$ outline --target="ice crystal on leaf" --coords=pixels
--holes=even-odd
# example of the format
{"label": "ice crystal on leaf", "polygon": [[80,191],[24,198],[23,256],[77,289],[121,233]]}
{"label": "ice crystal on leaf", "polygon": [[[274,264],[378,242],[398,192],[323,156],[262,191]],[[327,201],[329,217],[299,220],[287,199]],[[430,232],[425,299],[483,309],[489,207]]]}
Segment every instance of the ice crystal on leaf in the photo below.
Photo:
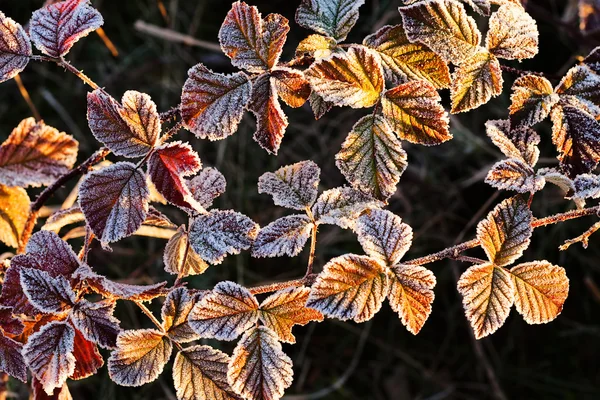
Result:
{"label": "ice crystal on leaf", "polygon": [[161,313],[163,324],[163,328],[169,337],[173,340],[179,343],[191,342],[199,337],[188,322],[188,317],[196,302],[195,295],[185,288],[180,287],[171,291],[168,295],[161,309]]}
{"label": "ice crystal on leaf", "polygon": [[225,192],[226,188],[226,179],[217,169],[210,167],[203,169],[195,176],[186,183],[194,198],[203,208],[207,209],[211,207],[215,199]]}
{"label": "ice crystal on leaf", "polygon": [[335,224],[343,228],[348,228],[353,226],[355,219],[364,211],[370,209],[376,209],[383,206],[382,202],[362,192],[350,187],[341,187],[325,191],[321,194],[311,209],[317,224]]}
{"label": "ice crystal on leaf", "polygon": [[0,11],[0,83],[12,78],[25,69],[32,54],[32,49],[30,40],[22,26],[6,16]]}
{"label": "ice crystal on leaf", "polygon": [[506,120],[488,120],[485,125],[487,134],[492,141],[505,156],[509,158],[513,158],[522,160],[527,164],[532,167],[536,165],[539,157],[539,150],[538,145],[540,142],[540,137],[534,130],[526,128],[517,128],[511,127],[510,123]]}
{"label": "ice crystal on leaf", "polygon": [[24,329],[24,325],[18,317],[12,314],[13,308],[5,306],[0,306],[0,335],[2,332],[11,335],[20,335]]}
{"label": "ice crystal on leaf", "polygon": [[336,41],[330,37],[317,34],[311,34],[300,42],[297,47],[295,53],[297,57],[304,55],[308,55],[313,57],[317,60],[328,57],[333,53],[342,51],[337,45]]}
{"label": "ice crystal on leaf", "polygon": [[476,53],[463,62],[454,72],[452,76],[451,94],[452,106],[452,113],[465,112],[476,108],[502,93],[502,83],[503,85],[502,73],[498,59],[492,54],[484,50]]}
{"label": "ice crystal on leaf", "polygon": [[367,255],[381,260],[385,263],[390,266],[398,264],[401,259],[411,246],[413,234],[411,227],[402,221],[402,219],[391,212],[386,210],[372,210],[358,218],[355,229],[360,243]]}
{"label": "ice crystal on leaf", "polygon": [[74,325],[86,339],[104,348],[115,349],[117,337],[120,331],[119,322],[113,315],[115,304],[114,300],[106,300],[93,303],[82,298],[75,306],[70,316]]}
{"label": "ice crystal on leaf", "polygon": [[510,122],[512,127],[516,129],[530,127],[546,118],[549,114],[552,108],[559,100],[559,96],[555,94],[551,84],[547,79],[539,76],[531,75],[526,75],[516,79],[512,87],[510,114]]}
{"label": "ice crystal on leaf", "polygon": [[327,36],[339,42],[344,40],[358,19],[359,15],[358,9],[364,4],[364,0],[302,0],[302,1],[296,12],[295,20],[301,26],[310,29]]}
{"label": "ice crystal on leaf", "polygon": [[567,72],[555,89],[555,93],[562,97],[575,97],[568,100],[582,102],[585,106],[589,108],[589,112],[595,116],[600,114],[600,76],[593,72],[587,67],[583,65],[579,65],[572,68]]}
{"label": "ice crystal on leaf", "polygon": [[67,310],[73,307],[76,302],[76,296],[72,289],[68,280],[64,277],[60,275],[53,278],[48,272],[42,270],[30,268],[21,268],[20,273],[21,285],[29,301],[39,310],[45,313],[59,313]]}
{"label": "ice crystal on leaf", "polygon": [[279,67],[272,70],[270,74],[272,82],[273,82],[278,96],[289,106],[293,108],[301,107],[307,100],[311,92],[310,86],[303,73],[300,71],[289,68]]}
{"label": "ice crystal on leaf", "polygon": [[[98,369],[104,365],[104,361],[96,344],[86,339],[80,330],[75,329],[74,347],[73,354],[75,358],[75,368],[69,379],[77,380],[86,378],[97,373]],[[66,383],[60,388],[55,388],[54,395],[60,400],[64,399],[60,395],[65,395],[65,391],[69,391]],[[65,400],[71,399],[68,396]]]}
{"label": "ice crystal on leaf", "polygon": [[592,198],[600,198],[600,177],[596,175],[586,174],[579,174],[573,181],[573,185],[574,193],[572,197],[581,199]]}
{"label": "ice crystal on leaf", "polygon": [[157,111],[156,105],[151,99],[149,95],[131,90],[124,93],[121,103],[122,107],[117,108],[118,113],[129,128],[134,137],[150,147],[155,145],[161,130],[160,116]]}
{"label": "ice crystal on leaf", "polygon": [[498,10],[493,13],[489,21],[489,28],[486,37],[486,45],[489,51],[497,57],[510,60],[515,59],[521,60],[535,56],[538,51],[538,32],[536,23],[534,19],[526,13],[522,6],[510,4],[500,5]]}
{"label": "ice crystal on leaf", "polygon": [[536,175],[534,169],[522,160],[513,158],[499,161],[491,168],[486,177],[485,182],[499,189],[510,190],[522,193],[533,193],[542,189],[545,184],[544,178]]}
{"label": "ice crystal on leaf", "polygon": [[2,357],[0,357],[0,371],[5,373],[12,377],[20,380],[25,383],[27,382],[27,367],[22,352],[22,344],[12,339],[0,334],[0,346]]}
{"label": "ice crystal on leaf", "polygon": [[260,230],[252,247],[252,257],[277,257],[285,255],[293,257],[299,254],[302,250],[314,227],[314,225],[306,215],[291,215],[276,220],[264,227]]}
{"label": "ice crystal on leaf", "polygon": [[320,169],[313,161],[302,161],[297,163],[283,167],[274,172],[267,172],[260,177],[258,183],[258,192],[272,195],[275,204],[280,206],[298,210],[303,210],[313,205],[317,197],[320,174]]}

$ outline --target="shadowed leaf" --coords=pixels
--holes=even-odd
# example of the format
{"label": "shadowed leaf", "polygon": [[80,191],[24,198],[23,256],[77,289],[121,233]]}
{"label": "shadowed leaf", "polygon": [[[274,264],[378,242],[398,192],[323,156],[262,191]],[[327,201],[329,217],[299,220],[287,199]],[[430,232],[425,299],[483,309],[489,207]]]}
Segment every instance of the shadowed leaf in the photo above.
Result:
{"label": "shadowed leaf", "polygon": [[527,75],[517,78],[512,87],[510,114],[510,120],[512,128],[524,128],[532,126],[546,118],[549,114],[551,109],[559,100],[559,96],[554,93],[551,83],[545,78],[533,75]]}
{"label": "shadowed leaf", "polygon": [[108,300],[92,303],[82,298],[74,308],[71,314],[71,320],[76,328],[80,331],[86,339],[98,344],[102,347],[111,349],[115,348],[118,334],[121,330],[119,326],[120,321],[113,316],[115,305],[114,301]]}
{"label": "shadowed leaf", "polygon": [[523,161],[531,167],[535,166],[539,157],[539,150],[538,145],[540,142],[540,137],[534,130],[526,128],[511,128],[509,121],[505,120],[488,120],[485,125],[487,134],[493,142],[506,157],[511,158],[519,159]]}
{"label": "shadowed leaf", "polygon": [[29,301],[39,310],[45,313],[60,313],[70,309],[76,304],[76,295],[71,288],[68,280],[64,277],[60,275],[53,278],[48,272],[39,269],[29,268],[22,268],[20,271],[21,286]]}
{"label": "shadowed leaf", "polygon": [[293,257],[299,254],[304,247],[307,240],[310,236],[314,225],[306,215],[292,215],[280,218],[276,220],[260,230],[253,244],[252,253],[252,257],[277,257],[285,255]]}
{"label": "shadowed leaf", "polygon": [[27,382],[27,366],[22,354],[22,344],[1,334],[0,335],[0,371],[1,371],[25,383]]}
{"label": "shadowed leaf", "polygon": [[19,73],[24,70],[27,65],[32,54],[32,49],[30,40],[22,26],[10,18],[7,17],[0,11],[0,83],[13,78]]}
{"label": "shadowed leaf", "polygon": [[5,306],[0,306],[0,334],[3,332],[12,335],[20,335],[24,329],[24,325],[19,318],[13,316],[13,308]]}
{"label": "shadowed leaf", "polygon": [[317,32],[332,38],[339,42],[344,40],[358,19],[359,15],[358,8],[364,4],[364,0],[302,0],[296,12],[295,18],[297,23],[304,28],[311,29]]}
{"label": "shadowed leaf", "polygon": [[380,260],[388,266],[392,266],[398,264],[401,259],[411,246],[413,234],[412,228],[405,223],[403,223],[401,218],[389,211],[385,210],[373,210],[360,216],[357,221],[355,229],[360,243],[367,255]]}

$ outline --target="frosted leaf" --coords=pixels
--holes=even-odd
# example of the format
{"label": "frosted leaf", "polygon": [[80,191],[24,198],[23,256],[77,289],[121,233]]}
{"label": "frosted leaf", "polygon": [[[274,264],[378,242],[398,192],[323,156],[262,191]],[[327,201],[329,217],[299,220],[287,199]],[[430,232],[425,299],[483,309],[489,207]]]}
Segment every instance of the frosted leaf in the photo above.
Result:
{"label": "frosted leaf", "polygon": [[42,267],[35,257],[25,254],[14,256],[10,261],[9,266],[5,273],[2,285],[2,292],[0,298],[0,302],[3,306],[12,307],[13,311],[16,315],[21,314],[27,315],[33,317],[41,313],[32,305],[23,291],[20,280],[20,271],[24,268],[36,268],[41,269]]}
{"label": "frosted leaf", "polygon": [[62,209],[55,212],[47,219],[41,229],[57,233],[64,227],[68,225],[77,223],[85,221],[84,216],[79,206],[74,206],[67,209],[62,210]]}
{"label": "frosted leaf", "polygon": [[490,0],[460,0],[463,2],[469,5],[474,11],[483,16],[489,16],[490,14],[491,8],[491,4]]}
{"label": "frosted leaf", "polygon": [[152,148],[156,143],[161,130],[161,126],[160,117],[157,111],[156,105],[151,99],[149,95],[131,90],[124,93],[122,100],[122,107],[118,109],[119,114],[131,131],[134,137],[138,138],[144,143],[148,144]]}
{"label": "frosted leaf", "polygon": [[[69,379],[77,380],[86,378],[96,374],[99,368],[101,368],[104,364],[104,360],[101,355],[96,344],[86,339],[80,330],[75,329],[74,347],[73,354],[75,358],[75,368],[73,373],[69,375]],[[65,382],[61,389],[64,390],[67,386]],[[55,397],[57,392],[60,389],[55,389]],[[63,400],[71,400],[71,397],[69,397]],[[62,396],[57,399],[62,399]]]}
{"label": "frosted leaf", "polygon": [[468,16],[462,4],[452,0],[429,0],[419,2],[413,5],[399,8],[402,18],[407,37],[413,42],[419,42],[424,44],[448,62],[459,64],[473,56],[477,52],[481,39],[481,35],[473,18]]}
{"label": "frosted leaf", "polygon": [[225,281],[218,283],[212,291],[201,299],[193,308],[189,315],[188,320],[191,327],[200,337],[231,341],[253,326],[258,321],[258,309],[259,305],[256,299],[249,290],[233,282]]}
{"label": "frosted leaf", "polygon": [[556,318],[561,312],[569,291],[569,280],[566,275],[564,268],[554,265],[545,260],[525,263],[513,267],[510,271],[515,291],[515,305],[517,310],[529,324],[538,324],[550,322]]}
{"label": "frosted leaf", "polygon": [[318,192],[318,186],[320,178],[320,168],[312,161],[309,160],[282,167],[274,172],[269,172],[265,173],[259,178],[258,185],[258,192],[269,194],[273,197],[273,200],[276,205],[298,210],[304,210],[315,202]]}
{"label": "frosted leaf", "polygon": [[39,380],[33,376],[31,383],[31,394],[34,399],[44,400],[48,399],[67,400],[72,400],[72,397],[68,387],[67,383],[65,383],[60,387],[55,389],[52,395],[50,396],[44,392],[44,390]]}
{"label": "frosted leaf", "polygon": [[575,96],[580,101],[590,108],[591,112],[595,115],[600,112],[600,76],[593,72],[587,67],[583,65],[579,65],[572,68],[567,72],[554,91],[560,96]]}
{"label": "frosted leaf", "polygon": [[53,278],[48,272],[42,270],[30,268],[22,268],[20,271],[20,280],[22,288],[28,299],[39,311],[46,313],[60,313],[68,310],[74,306],[76,302],[76,296],[72,289],[68,280],[64,277],[60,275]]}
{"label": "frosted leaf", "polygon": [[36,123],[35,118],[27,118],[20,122],[0,147],[0,183],[8,186],[35,187],[42,185],[49,185],[72,168],[76,160],[78,148],[78,142],[69,135],[45,124],[41,121]]}
{"label": "frosted leaf", "polygon": [[330,102],[337,106],[349,106],[353,108],[361,108],[370,107],[376,104],[384,87],[384,80],[383,69],[380,63],[379,58],[375,52],[365,47],[351,47],[346,54],[334,54],[330,57],[313,63],[309,69],[305,71],[305,75],[315,93],[322,97],[325,101]]}
{"label": "frosted leaf", "polygon": [[511,158],[497,162],[490,170],[485,178],[485,182],[498,189],[515,191],[519,193],[533,193],[542,189],[545,184],[544,178],[536,175],[532,167],[520,159]]}
{"label": "frosted leaf", "polygon": [[551,118],[553,123],[552,134],[552,140],[556,147],[559,153],[558,158],[560,162],[560,169],[571,177],[575,176],[582,173],[589,173],[595,168],[600,160],[600,125],[593,116],[581,109],[570,106],[562,106],[559,102],[559,105],[554,107],[551,113]]}
{"label": "frosted leaf", "polygon": [[397,312],[403,323],[409,331],[415,335],[419,332],[430,315],[432,308],[432,303],[435,297],[433,290],[436,284],[436,279],[433,273],[429,270],[421,266],[401,265],[397,265],[391,268],[390,281],[390,290],[388,296],[388,300],[392,309]]}
{"label": "frosted leaf", "polygon": [[0,371],[5,373],[14,378],[26,383],[27,381],[27,368],[22,353],[22,344],[1,334],[0,335],[0,354],[3,354],[0,358]]}
{"label": "frosted leaf", "polygon": [[207,209],[211,207],[215,199],[225,192],[226,188],[226,179],[217,169],[210,167],[202,169],[195,177],[188,181],[188,186],[194,198],[203,208]]}
{"label": "frosted leaf", "polygon": [[332,259],[326,264],[313,285],[306,306],[318,310],[326,316],[343,320],[351,319],[358,323],[370,320],[379,310],[389,290],[389,282],[384,265],[377,260],[366,256],[360,256],[352,254],[348,254]]}
{"label": "frosted leaf", "polygon": [[587,174],[581,174],[576,176],[573,182],[574,190],[575,192],[572,197],[581,199],[592,198],[600,198],[600,177],[595,175]]}
{"label": "frosted leaf", "polygon": [[529,127],[545,119],[549,114],[551,109],[559,100],[559,96],[554,93],[551,83],[546,78],[533,75],[527,75],[517,78],[512,87],[510,114],[510,118],[511,126],[516,129]]}
{"label": "frosted leaf", "polygon": [[482,50],[463,62],[454,72],[452,76],[451,94],[452,106],[451,113],[465,112],[476,108],[483,104],[487,103],[492,97],[496,97],[502,93],[502,86],[503,84],[502,73],[498,59],[493,55],[484,50]]}
{"label": "frosted leaf", "polygon": [[213,265],[220,264],[227,254],[238,254],[243,250],[249,249],[259,230],[259,226],[246,216],[232,210],[214,210],[209,213],[196,218],[190,227],[189,236],[190,245],[199,256],[204,260]]}
{"label": "frosted leaf", "polygon": [[74,372],[75,366],[75,358],[73,354],[75,331],[70,325],[65,322],[54,321],[45,325],[37,332],[30,336],[27,343],[23,348],[22,352],[26,362],[35,377],[39,380],[42,385],[44,390],[48,395],[52,394],[54,389],[63,385],[68,377]]}
{"label": "frosted leaf", "polygon": [[381,100],[382,112],[389,123],[393,131],[397,133],[400,138],[414,143],[426,145],[434,145],[442,143],[453,138],[448,129],[449,117],[440,103],[441,99],[434,86],[427,81],[419,80],[404,83],[390,90],[386,91]]}
{"label": "frosted leaf", "polygon": [[194,199],[188,187],[187,182],[184,178],[194,174],[199,171],[202,166],[199,156],[188,143],[184,143],[179,141],[164,144],[156,148],[148,160],[148,173],[156,189],[163,195],[166,200],[175,205],[188,209],[203,211],[203,209]]}
{"label": "frosted leaf", "polygon": [[325,101],[322,97],[313,92],[312,91],[309,97],[309,102],[314,115],[316,120],[319,119],[333,107],[333,103]]}
{"label": "frosted leaf", "polygon": [[178,227],[165,215],[152,206],[149,206],[148,212],[145,220],[144,221],[144,225],[148,226],[157,227],[172,228],[174,229]]}
{"label": "frosted leaf", "polygon": [[399,25],[394,26],[386,25],[373,34],[365,37],[362,44],[378,52],[386,79],[394,85],[398,85],[409,80],[427,80],[437,88],[448,88],[450,84],[450,74],[446,62],[438,55],[421,43],[411,43],[406,36],[403,26]]}
{"label": "frosted leaf", "polygon": [[30,206],[30,199],[26,192],[23,188],[15,187],[10,187],[0,184],[0,241],[10,247],[17,248],[29,214]]}
{"label": "frosted leaf", "polygon": [[202,274],[209,266],[194,250],[189,244],[189,235],[184,225],[178,228],[177,232],[173,235],[166,245],[163,257],[165,271],[183,278],[192,275]]}
{"label": "frosted leaf", "polygon": [[174,384],[177,394],[178,400],[234,400],[238,398],[232,390],[227,381],[227,369],[230,359],[228,355],[211,347],[204,345],[195,345],[184,349],[179,352],[176,357],[173,366],[173,376]]}
{"label": "frosted leaf", "polygon": [[271,223],[260,230],[253,244],[252,253],[252,257],[279,257],[285,255],[293,257],[299,254],[302,250],[311,234],[311,230],[314,229],[314,225],[306,215],[293,215],[280,218]]}
{"label": "frosted leaf", "polygon": [[146,182],[145,174],[133,164],[128,162],[118,162],[102,169],[88,173],[79,188],[79,203],[89,225],[96,237],[104,243],[115,242],[134,233],[144,222],[148,209],[148,202],[149,192]]}
{"label": "frosted leaf", "polygon": [[583,61],[583,63],[595,72],[600,74],[600,46],[595,48],[590,52],[590,53]]}
{"label": "frosted leaf", "polygon": [[275,87],[278,96],[289,106],[295,108],[301,107],[306,101],[311,93],[311,89],[309,84],[302,72],[294,69],[282,67],[274,68],[270,75]]}
{"label": "frosted leaf", "polygon": [[332,38],[338,42],[345,40],[348,34],[358,19],[359,15],[359,8],[364,4],[364,0],[302,0],[296,12],[295,18],[297,23],[304,28],[310,29]]}
{"label": "frosted leaf", "polygon": [[305,325],[312,321],[323,321],[323,316],[318,310],[305,307],[311,290],[307,287],[298,287],[280,290],[265,299],[260,306],[260,318],[264,325],[275,333],[280,341],[291,343],[295,343],[296,339],[292,333],[292,327],[297,324],[300,325]]}
{"label": "frosted leaf", "polygon": [[321,194],[312,208],[313,215],[318,224],[335,224],[345,229],[350,227],[354,224],[354,220],[364,211],[370,209],[376,209],[382,207],[383,203],[362,192],[349,187],[341,187],[328,190]]}
{"label": "frosted leaf", "polygon": [[401,259],[411,246],[413,234],[412,228],[405,223],[403,223],[401,218],[389,211],[385,210],[373,210],[360,216],[357,220],[355,229],[358,239],[366,254],[372,257],[380,260],[387,265],[391,266],[399,263]]}
{"label": "frosted leaf", "polygon": [[402,149],[400,141],[395,136],[386,120],[382,117],[377,115],[369,115],[362,118],[355,124],[342,145],[342,149],[336,155],[336,165],[352,186],[381,200],[385,200],[394,194],[401,175],[407,167],[407,153]]}
{"label": "frosted leaf", "polygon": [[100,294],[107,299],[120,299],[134,301],[148,301],[157,297],[163,296],[168,292],[165,288],[168,282],[162,282],[150,285],[135,285],[112,281],[101,275],[94,273],[89,266],[84,265],[76,271],[73,277],[86,283],[92,290]]}
{"label": "frosted leaf", "polygon": [[230,58],[233,65],[253,73],[269,70],[278,63],[289,28],[288,20],[279,14],[269,14],[265,19],[261,19],[261,15],[256,7],[248,5],[244,2],[237,1],[233,4],[224,21],[219,31],[219,42],[224,53]]}
{"label": "frosted leaf", "polygon": [[[146,132],[142,129],[132,130],[121,116],[121,114],[126,113],[121,105],[100,89],[97,89],[87,95],[87,114],[88,124],[95,138],[104,144],[116,155],[133,158],[146,155],[156,143],[157,136],[153,137],[146,137]],[[131,120],[129,124],[135,124]],[[132,113],[131,109],[128,113]]]}
{"label": "frosted leaf", "polygon": [[169,337],[174,341],[178,343],[183,343],[192,341],[197,339],[198,335],[193,330],[188,322],[188,317],[196,301],[194,295],[187,289],[183,287],[179,287],[172,290],[168,295],[161,309],[161,313],[163,324],[163,328]]}
{"label": "frosted leaf", "polygon": [[20,319],[12,315],[13,307],[0,306],[0,336],[3,332],[12,335],[19,335],[24,331],[24,326]]}
{"label": "frosted leaf", "polygon": [[32,49],[30,40],[22,26],[1,12],[0,13],[0,83],[11,79],[24,70],[27,65],[32,54]]}
{"label": "frosted leaf", "polygon": [[237,394],[248,400],[277,400],[282,397],[286,388],[290,386],[293,380],[292,360],[284,353],[275,333],[266,327],[260,326],[245,333],[235,348],[228,366],[227,376],[229,384]]}
{"label": "frosted leaf", "polygon": [[565,194],[570,195],[574,193],[575,189],[573,181],[567,176],[555,169],[551,168],[542,168],[537,171],[537,175],[543,177],[545,181],[553,184],[559,187]]}
{"label": "frosted leaf", "polygon": [[466,270],[461,276],[458,282],[458,291],[462,295],[465,314],[473,329],[476,339],[480,339],[493,333],[503,325],[509,313],[514,300],[514,286],[509,273],[502,268],[489,263],[475,265]]}
{"label": "frosted leaf", "polygon": [[297,47],[295,53],[296,57],[300,57],[304,55],[308,55],[318,60],[329,57],[331,54],[342,51],[337,45],[336,41],[330,37],[324,36],[317,34],[311,34],[300,42]]}
{"label": "frosted leaf", "polygon": [[32,42],[42,52],[52,57],[61,57],[67,54],[73,45],[80,39],[86,36],[91,32],[99,28],[104,22],[100,13],[90,5],[89,0],[68,0],[48,5],[34,12],[31,19],[29,28]]}
{"label": "frosted leaf", "polygon": [[137,387],[153,381],[161,374],[170,357],[172,350],[172,342],[162,333],[154,329],[143,329],[139,330],[132,330],[122,331],[117,338],[117,349],[112,352],[107,364],[110,379],[119,385],[124,386]]}
{"label": "frosted leaf", "polygon": [[202,139],[220,140],[236,132],[243,115],[244,109],[249,100],[252,85],[247,75],[242,72],[229,75],[218,74],[213,72],[202,64],[198,64],[188,70],[188,78],[183,86],[181,98],[181,115],[186,128]]}
{"label": "frosted leaf", "polygon": [[517,196],[505,200],[498,204],[477,227],[477,236],[490,261],[499,267],[511,264],[522,255],[524,250],[529,246],[532,233],[533,230],[531,226],[533,216],[526,203],[521,196]]}
{"label": "frosted leaf", "polygon": [[540,137],[534,130],[527,128],[511,128],[509,121],[505,120],[488,120],[485,125],[487,134],[493,142],[506,157],[518,159],[525,161],[531,167],[535,166],[539,157],[539,150],[538,145],[540,142]]}
{"label": "frosted leaf", "polygon": [[111,300],[103,301],[92,303],[82,298],[77,304],[71,313],[70,318],[74,325],[83,335],[88,340],[99,345],[104,348],[115,349],[117,337],[121,330],[119,326],[120,321],[113,316],[115,306],[115,302]]}
{"label": "frosted leaf", "polygon": [[257,122],[256,131],[253,137],[258,144],[269,153],[276,155],[284,135],[288,122],[287,118],[282,109],[277,96],[277,90],[274,79],[268,74],[262,74],[254,82],[250,99],[247,108],[255,115]]}
{"label": "frosted leaf", "polygon": [[489,21],[489,28],[486,37],[486,46],[491,53],[497,57],[511,60],[516,59],[520,60],[534,57],[538,52],[539,34],[535,20],[520,6],[510,4],[506,4],[499,7],[497,11],[493,13]]}

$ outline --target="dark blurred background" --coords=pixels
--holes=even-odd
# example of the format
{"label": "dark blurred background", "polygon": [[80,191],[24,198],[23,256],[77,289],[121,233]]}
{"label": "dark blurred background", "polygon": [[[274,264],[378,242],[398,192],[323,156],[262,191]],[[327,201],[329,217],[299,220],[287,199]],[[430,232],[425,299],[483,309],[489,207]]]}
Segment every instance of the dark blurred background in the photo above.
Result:
{"label": "dark blurred background", "polygon": [[[520,261],[547,259],[566,268],[572,286],[562,315],[548,325],[530,326],[513,310],[505,325],[492,336],[475,342],[455,287],[458,276],[468,265],[447,260],[430,265],[438,280],[432,314],[418,336],[410,335],[386,303],[371,322],[362,324],[332,320],[294,329],[298,344],[283,346],[294,362],[295,382],[286,392],[291,399],[600,399],[600,249],[600,235],[593,236],[586,251],[578,243],[562,253],[557,248],[564,240],[579,235],[595,222],[593,217],[535,230],[532,244]],[[75,45],[66,58],[118,99],[130,88],[150,94],[162,112],[178,104],[187,69],[200,62],[219,72],[233,72],[228,58],[218,52],[141,32],[134,27],[137,20],[215,44],[218,30],[231,4],[230,0],[98,0],[93,2],[105,18],[104,30],[119,52],[115,58],[95,32]],[[410,163],[388,207],[414,228],[414,243],[406,258],[419,257],[473,237],[477,222],[509,192],[497,192],[483,182],[486,172],[501,156],[484,133],[484,123],[489,119],[506,118],[513,75],[504,72],[504,94],[472,112],[450,117],[453,140],[434,148],[405,144]],[[200,155],[205,166],[216,166],[227,178],[227,193],[216,201],[216,208],[240,210],[263,226],[288,212],[273,205],[269,196],[257,194],[256,184],[260,174],[300,160],[312,159],[322,168],[321,185],[323,190],[345,184],[333,158],[353,124],[369,111],[337,108],[316,122],[307,104],[299,110],[282,105],[290,122],[278,156],[269,156],[252,139],[254,119],[247,114],[235,135],[221,142],[202,141],[183,131],[176,138],[190,142]],[[531,61],[502,63],[518,68],[543,72],[557,79],[600,42],[598,33],[580,31],[577,1],[528,0],[527,9],[537,21],[540,33],[540,54]],[[31,63],[20,76],[45,122],[76,137],[80,144],[79,162],[99,147],[86,123],[86,93],[90,88],[54,64]],[[142,284],[174,279],[163,271],[162,254],[166,241],[134,236],[115,244],[112,253],[104,252],[95,242],[89,262],[98,271],[112,278]],[[296,258],[252,259],[246,254],[228,257],[222,265],[209,268],[203,275],[188,279],[190,288],[209,289],[226,278],[248,286],[303,276],[309,248]],[[69,383],[74,399],[175,399],[170,365],[157,381],[139,388],[122,388],[110,381],[105,367],[94,377]],[[347,42],[357,42],[383,25],[400,23],[398,1],[368,0]],[[0,85],[0,140],[4,140],[19,122],[32,114],[13,80]],[[353,233],[333,227],[323,227],[319,232],[316,259],[317,271],[331,258],[349,252],[362,253]],[[289,19],[291,28],[282,59],[290,59],[298,42],[310,33],[293,22],[298,0],[248,0],[265,15],[276,11]],[[573,208],[557,188],[549,186],[534,198],[533,215],[541,217]],[[41,0],[0,0],[0,10],[24,25]],[[116,314],[126,329],[152,326],[134,306],[120,302]],[[536,128],[542,137],[542,168],[557,165],[547,120]],[[174,207],[157,206],[177,223],[185,223],[184,215]],[[58,207],[73,187],[73,182],[47,203]],[[27,396],[25,386],[12,383],[11,390],[19,399]],[[598,8],[592,7],[586,29],[593,30]],[[230,353],[235,343],[207,342]],[[488,21],[472,13],[485,33]],[[82,240],[73,240],[71,244],[79,250]],[[449,94],[447,90],[441,92],[447,106]],[[159,301],[153,302],[152,310],[159,311]]]}

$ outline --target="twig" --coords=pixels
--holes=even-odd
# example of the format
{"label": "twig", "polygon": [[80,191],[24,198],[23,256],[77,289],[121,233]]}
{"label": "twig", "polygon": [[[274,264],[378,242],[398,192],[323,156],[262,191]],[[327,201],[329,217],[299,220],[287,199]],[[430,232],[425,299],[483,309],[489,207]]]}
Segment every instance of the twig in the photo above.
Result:
{"label": "twig", "polygon": [[99,89],[105,93],[104,89],[100,88],[97,84],[81,71],[76,68],[63,58],[56,58],[45,56],[34,55],[30,57],[30,60],[36,61],[51,62],[55,63],[60,66],[64,68],[75,75],[95,90]]}
{"label": "twig", "polygon": [[180,105],[181,107],[180,103],[179,105],[173,107],[169,110],[160,114],[160,119],[161,123],[163,123],[178,115],[180,111]]}
{"label": "twig", "polygon": [[161,144],[164,143],[170,139],[181,130],[183,126],[183,122],[179,121],[172,127],[161,137],[160,142]]}
{"label": "twig", "polygon": [[[140,309],[151,321],[157,328],[160,332],[165,333],[166,333],[163,326],[156,318],[150,310],[140,301],[134,301],[134,302]],[[183,350],[183,348],[178,342],[174,341],[169,338],[174,345],[180,350]]]}
{"label": "twig", "polygon": [[304,278],[306,278],[312,274],[316,249],[316,245],[318,228],[314,217],[309,207],[307,207],[306,212],[310,219],[313,223],[313,226],[311,230],[311,237],[310,250],[307,268]]}
{"label": "twig", "polygon": [[108,49],[111,53],[114,58],[118,57],[118,51],[115,46],[112,42],[108,37],[102,28],[103,27],[98,27],[100,28],[97,28],[96,32],[103,42]]}
{"label": "twig", "polygon": [[170,29],[164,28],[139,20],[135,22],[134,28],[140,32],[162,39],[173,42],[179,42],[191,46],[195,46],[220,53],[222,52],[221,48],[218,44],[205,41],[174,31]]}
{"label": "twig", "polygon": [[589,237],[599,229],[600,229],[600,222],[597,222],[593,225],[586,231],[580,235],[572,239],[567,240],[558,248],[562,251],[567,250],[570,246],[576,243],[581,242],[584,249],[587,249],[589,240]]}
{"label": "twig", "polygon": [[80,165],[57,179],[53,184],[49,186],[36,198],[35,202],[31,205],[29,215],[22,233],[18,253],[22,253],[30,237],[37,220],[39,213],[39,211],[48,199],[61,187],[71,179],[87,172],[92,166],[100,161],[107,156],[111,151],[107,148],[103,147],[97,151]]}
{"label": "twig", "polygon": [[17,85],[22,96],[26,102],[37,122],[41,120],[41,116],[38,111],[29,94],[23,83],[21,78],[19,74],[17,74],[14,78]]}
{"label": "twig", "polygon": [[318,274],[311,274],[303,278],[282,282],[278,282],[266,285],[261,286],[257,286],[249,289],[252,294],[259,294],[273,292],[284,289],[292,287],[296,287],[308,285],[311,285],[314,281],[317,275]]}

